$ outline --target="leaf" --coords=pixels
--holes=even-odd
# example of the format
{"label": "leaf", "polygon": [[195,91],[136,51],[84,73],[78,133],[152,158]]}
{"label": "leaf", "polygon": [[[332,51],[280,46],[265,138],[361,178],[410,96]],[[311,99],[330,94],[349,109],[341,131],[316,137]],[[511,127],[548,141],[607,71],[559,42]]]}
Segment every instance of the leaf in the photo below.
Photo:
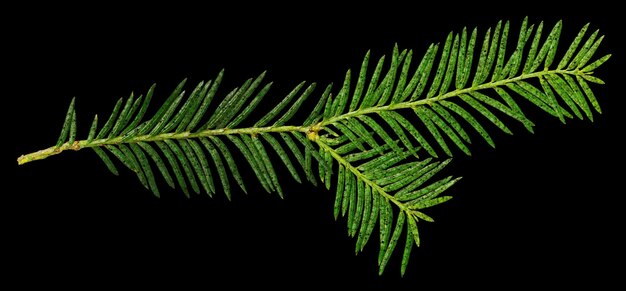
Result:
{"label": "leaf", "polygon": [[[224,71],[225,70],[221,70],[216,78],[213,82],[209,81],[205,83],[204,87],[200,93],[199,97],[203,97],[199,107],[195,113],[193,117],[187,126],[186,131],[194,131],[197,126],[204,115],[215,95],[223,77]],[[269,87],[272,84],[268,84]]]}
{"label": "leaf", "polygon": [[[133,119],[127,127],[122,131],[121,135],[126,135],[130,132],[138,130],[137,126],[140,123],[146,112],[152,97],[156,84],[153,84],[149,89],[145,97],[142,102],[140,109],[139,107],[139,112],[135,115]],[[137,100],[138,102],[141,98],[141,97]]]}
{"label": "leaf", "polygon": [[290,173],[294,179],[299,183],[301,183],[301,180],[295,168],[291,162],[289,157],[283,148],[277,140],[268,134],[261,134],[261,138],[262,136],[274,150],[279,157],[287,168]]}
{"label": "leaf", "polygon": [[134,144],[130,144],[129,146],[132,151],[136,157],[143,172],[146,178],[149,188],[154,194],[155,196],[160,197],[160,194],[150,165],[144,152],[138,145]]}
{"label": "leaf", "polygon": [[351,72],[352,71],[348,70],[345,76],[343,85],[341,89],[333,103],[331,108],[332,112],[331,116],[337,116],[341,114],[344,110],[346,105],[347,105],[349,93],[351,76]]}
{"label": "leaf", "polygon": [[386,250],[379,267],[379,275],[383,275],[382,274],[396,246],[403,229],[405,220],[405,212],[400,212],[397,220],[396,225],[388,245],[386,246]]}
{"label": "leaf", "polygon": [[464,101],[479,112],[495,125],[499,128],[504,132],[508,134],[512,134],[512,132],[505,126],[503,122],[502,122],[492,113],[486,108],[479,103],[473,98],[468,95],[463,94],[460,98]]}
{"label": "leaf", "polygon": [[434,97],[436,93],[440,87],[443,76],[445,73],[447,63],[449,58],[450,50],[452,39],[452,33],[449,33],[445,43],[437,70],[435,76],[432,81],[431,86],[426,96],[428,98]]}
{"label": "leaf", "polygon": [[344,195],[343,196],[344,189],[345,183],[344,185],[345,171],[343,165],[339,165],[339,167],[337,179],[337,186],[334,205],[334,212],[333,210],[335,220],[337,220],[342,203]]}
{"label": "leaf", "polygon": [[168,161],[169,164],[173,171],[178,183],[181,187],[181,189],[187,198],[190,197],[188,189],[184,178],[181,170],[177,163],[179,163],[170,149],[164,142],[156,142],[156,144],[161,150]]}
{"label": "leaf", "polygon": [[293,104],[282,117],[281,117],[273,124],[276,126],[285,124],[288,121],[293,117],[301,106],[304,101],[309,97],[315,88],[316,87],[316,83],[312,83],[307,88]]}
{"label": "leaf", "polygon": [[188,152],[184,152],[180,149],[176,143],[170,140],[164,140],[165,143],[170,149],[174,154],[174,155],[180,163],[190,185],[192,189],[196,194],[200,194],[200,189],[195,178],[194,173],[194,169],[200,166],[195,164],[192,159],[191,165],[187,158],[187,154],[191,155],[192,153]]}
{"label": "leaf", "polygon": [[317,104],[309,116],[303,123],[303,125],[310,125],[315,122],[321,117],[319,116],[323,109],[325,104],[327,104],[328,98],[330,94],[330,92],[332,88],[332,83],[326,87],[326,88]]}
{"label": "leaf", "polygon": [[110,159],[102,149],[98,147],[93,147],[92,149],[104,163],[109,171],[115,175],[118,176],[119,174],[118,170]]}
{"label": "leaf", "polygon": [[95,137],[95,136],[97,129],[98,122],[98,118],[97,113],[94,117],[94,119],[92,122],[87,139],[87,142],[88,144],[92,142]]}
{"label": "leaf", "polygon": [[[232,156],[232,155],[223,142],[219,138],[213,137],[209,137],[210,141],[219,149],[222,154],[231,172],[237,183],[244,192],[247,193],[247,190],[244,184],[243,179],[239,173],[237,165]],[[215,158],[214,161],[218,161]]]}
{"label": "leaf", "polygon": [[572,43],[570,45],[568,49],[563,57],[559,63],[557,67],[558,70],[562,69],[566,66],[567,66],[569,61],[573,55],[577,48],[585,33],[589,26],[589,24],[586,24],[579,32]]}
{"label": "leaf", "polygon": [[[187,80],[188,79],[184,79],[175,89],[155,114],[141,129],[138,133],[140,135],[146,134],[150,132],[154,134],[153,130],[158,123],[162,123],[166,113],[169,109],[173,113],[171,109],[173,103],[179,102],[182,96],[180,94]],[[149,101],[150,97],[148,95],[145,99]],[[144,110],[144,108],[141,109]]]}
{"label": "leaf", "polygon": [[485,140],[490,146],[495,147],[495,145],[493,141],[486,131],[475,118],[461,107],[454,103],[446,101],[441,101],[440,104],[445,107],[449,109],[457,114],[467,121]]}
{"label": "leaf", "polygon": [[577,80],[583,91],[596,111],[599,113],[602,113],[600,106],[593,92],[588,85],[584,79],[579,76],[577,76]]}
{"label": "leaf", "polygon": [[413,138],[415,138],[418,143],[433,157],[437,157],[436,153],[430,145],[423,137],[415,128],[412,124],[399,114],[390,110],[389,112],[381,112],[381,115],[385,116],[386,115],[391,118],[395,119],[403,128],[409,132]]}
{"label": "leaf", "polygon": [[[223,187],[223,190],[228,200],[232,200],[231,195],[230,183],[222,160],[218,152],[208,139],[202,138],[200,141],[204,147],[209,153],[216,167],[216,169],[220,178],[220,181]],[[241,187],[245,190],[241,181]],[[238,176],[238,171],[237,174]]]}
{"label": "leaf", "polygon": [[[120,98],[115,105],[115,106],[109,118],[104,125],[98,134],[97,134],[95,139],[98,139],[105,138],[113,126],[114,123],[117,118],[117,116],[121,107],[124,98]],[[71,106],[73,110],[73,102],[70,106]],[[67,123],[67,119],[66,117],[66,121]]]}
{"label": "leaf", "polygon": [[164,162],[161,158],[157,151],[148,143],[144,142],[140,142],[136,144],[138,144],[148,155],[157,166],[157,167],[169,186],[172,188],[176,188],[174,182]]}
{"label": "leaf", "polygon": [[254,124],[254,127],[260,127],[264,126],[271,120],[279,114],[291,101],[295,97],[299,91],[305,84],[305,82],[301,82],[278,104],[269,112],[262,118]]}
{"label": "leaf", "polygon": [[409,96],[411,96],[410,101],[413,101],[419,98],[423,92],[423,91],[426,86],[428,78],[438,50],[438,45],[431,45],[428,49],[421,61],[416,71],[411,80],[404,91],[402,100],[404,100]]}

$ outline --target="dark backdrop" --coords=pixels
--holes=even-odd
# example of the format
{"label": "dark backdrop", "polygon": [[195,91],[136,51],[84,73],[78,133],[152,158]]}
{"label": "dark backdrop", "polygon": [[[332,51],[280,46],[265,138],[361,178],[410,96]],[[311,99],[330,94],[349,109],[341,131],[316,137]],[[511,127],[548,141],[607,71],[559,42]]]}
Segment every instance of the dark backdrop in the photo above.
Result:
{"label": "dark backdrop", "polygon": [[307,184],[299,185],[282,174],[285,199],[262,192],[250,170],[243,171],[250,193],[235,191],[232,203],[220,195],[212,199],[201,195],[188,199],[160,181],[162,196],[159,200],[141,186],[134,175],[125,169],[118,178],[110,174],[95,155],[87,151],[62,155],[16,168],[4,193],[2,204],[10,270],[24,287],[40,283],[61,286],[96,286],[106,284],[198,284],[203,288],[219,286],[284,286],[298,289],[314,285],[413,289],[454,285],[488,287],[597,284],[618,283],[619,265],[624,259],[618,237],[624,229],[623,212],[618,202],[623,197],[620,138],[623,132],[621,80],[623,64],[620,19],[610,13],[617,7],[552,9],[531,5],[482,9],[445,3],[435,8],[416,8],[386,1],[351,10],[316,2],[304,7],[274,6],[254,7],[241,4],[226,7],[35,7],[9,26],[13,40],[4,44],[15,50],[6,61],[19,65],[9,73],[16,81],[5,86],[20,90],[8,97],[17,104],[7,113],[16,113],[9,126],[16,129],[12,157],[53,145],[71,97],[76,95],[79,135],[85,137],[93,114],[107,116],[118,97],[145,91],[157,81],[156,104],[185,76],[194,82],[214,77],[221,68],[227,68],[222,90],[235,86],[267,69],[269,79],[274,81],[273,98],[281,96],[302,80],[340,83],[347,68],[357,68],[368,48],[377,56],[389,53],[395,43],[421,56],[430,42],[442,42],[449,31],[478,26],[481,33],[501,19],[510,20],[514,39],[525,15],[533,24],[543,19],[550,28],[561,18],[564,22],[561,46],[566,45],[586,22],[607,36],[597,55],[615,54],[597,73],[608,85],[593,87],[604,111],[594,122],[570,120],[566,126],[533,108],[527,113],[537,125],[534,136],[515,124],[513,137],[490,130],[498,148],[492,151],[484,142],[474,142],[472,158],[459,155],[445,173],[465,176],[449,193],[456,198],[427,212],[437,220],[432,224],[421,223],[422,248],[415,249],[405,279],[400,278],[398,251],[382,277],[377,276],[377,239],[373,239],[362,254],[354,256],[354,240],[347,237],[345,219],[335,222],[332,215],[333,192]]}

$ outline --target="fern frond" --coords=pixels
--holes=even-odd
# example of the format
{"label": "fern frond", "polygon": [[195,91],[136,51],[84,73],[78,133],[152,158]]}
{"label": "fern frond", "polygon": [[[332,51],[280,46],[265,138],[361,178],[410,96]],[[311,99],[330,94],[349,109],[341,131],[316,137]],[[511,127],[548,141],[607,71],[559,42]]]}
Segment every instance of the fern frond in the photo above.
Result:
{"label": "fern frond", "polygon": [[[513,134],[512,120],[532,132],[535,125],[517,104],[523,99],[563,122],[574,117],[593,121],[595,111],[601,114],[601,108],[589,83],[604,84],[593,72],[611,57],[594,57],[603,39],[597,30],[587,37],[588,25],[584,26],[568,46],[561,45],[562,22],[558,22],[548,33],[543,23],[531,26],[525,18],[515,40],[509,21],[501,22],[481,36],[476,28],[448,34],[443,45],[431,44],[419,60],[412,50],[401,50],[395,45],[390,56],[379,56],[372,70],[373,54],[368,50],[358,71],[347,70],[344,80],[335,92],[331,83],[323,89],[310,113],[303,110],[315,94],[316,83],[301,82],[258,120],[248,120],[265,99],[275,99],[269,91],[273,83],[265,81],[265,71],[224,94],[218,93],[224,74],[222,69],[213,81],[200,82],[188,93],[184,91],[186,79],[178,85],[151,118],[144,118],[156,87],[151,87],[145,95],[120,98],[101,128],[96,114],[85,140],[76,140],[76,114],[72,98],[56,145],[18,158],[18,164],[24,164],[69,150],[92,149],[114,175],[119,173],[111,156],[135,173],[143,186],[160,196],[158,172],[169,187],[179,187],[184,194],[203,192],[210,196],[223,192],[228,199],[232,198],[232,179],[245,192],[248,192],[235,157],[240,156],[254,173],[263,189],[285,196],[276,169],[282,164],[298,183],[304,178],[317,186],[319,180],[329,189],[336,184],[333,212],[335,218],[346,217],[349,237],[356,237],[356,253],[363,251],[378,224],[379,230],[379,274],[383,272],[403,234],[406,238],[402,256],[401,275],[405,274],[414,244],[420,246],[418,221],[434,221],[423,210],[448,201],[452,196],[440,196],[461,178],[436,178],[451,160],[439,160],[444,155],[452,158],[459,151],[471,156],[472,131],[491,146],[496,146],[488,131],[495,127],[508,134]],[[300,125],[294,121],[297,116],[306,117]],[[276,164],[270,158],[276,154],[282,163]],[[514,41],[514,49],[508,51],[509,41]],[[568,47],[561,55],[559,47]]]}

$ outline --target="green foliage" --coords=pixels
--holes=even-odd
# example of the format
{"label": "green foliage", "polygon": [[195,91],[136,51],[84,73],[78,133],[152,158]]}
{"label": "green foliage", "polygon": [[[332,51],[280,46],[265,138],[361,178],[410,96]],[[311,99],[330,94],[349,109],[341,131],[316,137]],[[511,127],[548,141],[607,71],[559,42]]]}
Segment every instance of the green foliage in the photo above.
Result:
{"label": "green foliage", "polygon": [[[337,93],[333,94],[332,84],[326,86],[310,112],[303,110],[315,94],[316,83],[301,82],[259,120],[248,120],[269,93],[272,83],[265,82],[265,72],[220,97],[219,88],[224,72],[220,72],[214,80],[199,82],[189,94],[184,91],[186,80],[180,83],[151,118],[145,118],[155,87],[151,87],[145,95],[119,99],[104,125],[100,126],[95,115],[86,140],[76,141],[76,117],[73,98],[55,147],[20,157],[19,164],[39,159],[70,149],[92,148],[113,174],[119,175],[111,156],[136,174],[141,184],[159,197],[158,173],[171,188],[179,187],[188,198],[190,193],[223,194],[231,200],[233,180],[243,191],[248,192],[239,168],[246,165],[253,171],[263,189],[285,196],[276,167],[284,167],[299,184],[305,179],[316,185],[320,180],[328,190],[335,184],[334,218],[346,217],[348,235],[356,238],[356,253],[362,251],[378,229],[379,251],[378,262],[381,275],[399,243],[404,242],[400,274],[405,275],[413,245],[420,246],[418,221],[434,221],[423,211],[452,199],[442,194],[461,179],[452,176],[436,178],[451,160],[442,156],[452,157],[459,152],[469,155],[472,138],[478,137],[493,147],[495,143],[488,133],[493,126],[508,134],[513,134],[509,123],[516,122],[532,133],[534,125],[520,109],[518,96],[565,123],[568,118],[593,119],[593,111],[600,113],[601,109],[589,83],[604,83],[592,73],[611,56],[593,57],[604,37],[598,37],[598,30],[586,37],[588,25],[584,26],[560,58],[558,50],[562,26],[560,21],[543,37],[544,25],[529,25],[525,18],[510,51],[508,44],[514,34],[508,22],[500,22],[480,39],[477,29],[449,34],[443,45],[431,44],[417,63],[414,52],[394,47],[390,58],[382,55],[370,69],[371,52],[367,52],[357,74],[349,69]],[[211,106],[213,100],[220,100],[217,105]],[[302,123],[295,121],[308,115]]]}

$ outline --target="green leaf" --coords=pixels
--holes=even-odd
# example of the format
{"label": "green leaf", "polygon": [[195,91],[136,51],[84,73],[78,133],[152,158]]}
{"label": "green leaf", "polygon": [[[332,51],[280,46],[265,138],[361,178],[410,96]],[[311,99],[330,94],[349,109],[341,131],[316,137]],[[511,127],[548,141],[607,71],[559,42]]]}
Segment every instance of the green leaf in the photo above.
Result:
{"label": "green leaf", "polygon": [[587,40],[584,44],[583,46],[572,60],[567,67],[567,70],[571,70],[577,68],[578,68],[579,63],[580,64],[587,54],[588,51],[590,50],[594,43],[595,39],[600,31],[596,30]]}
{"label": "green leaf", "polygon": [[[247,193],[247,189],[246,189],[244,184],[243,179],[240,174],[236,163],[233,158],[230,152],[226,146],[219,138],[215,137],[209,137],[210,141],[212,141],[215,146],[219,149],[227,164],[233,176],[237,183],[244,192]],[[218,159],[213,159],[216,161]]]}
{"label": "green leaf", "polygon": [[508,107],[520,117],[524,119],[521,121],[525,127],[529,132],[534,133],[534,128],[533,130],[534,123],[533,123],[528,119],[525,116],[521,109],[510,95],[503,89],[499,87],[495,88],[496,93],[504,100]]}
{"label": "green leaf", "polygon": [[344,186],[345,170],[344,166],[340,164],[339,167],[337,179],[337,186],[334,204],[334,212],[333,210],[335,220],[337,220],[342,203],[343,198]]}
{"label": "green leaf", "polygon": [[269,112],[262,118],[254,124],[254,127],[260,127],[264,126],[271,120],[281,113],[283,109],[287,106],[305,84],[306,82],[303,81],[294,88],[286,97]]}
{"label": "green leaf", "polygon": [[436,164],[430,164],[431,158],[418,162],[413,167],[401,172],[401,177],[393,177],[396,175],[389,177],[385,177],[389,180],[385,180],[385,178],[381,179],[382,181],[379,185],[384,185],[383,189],[388,192],[396,191],[404,187],[418,179],[426,172],[436,166]]}
{"label": "green leaf", "polygon": [[138,178],[141,183],[146,189],[150,189],[148,183],[146,176],[141,167],[137,159],[130,148],[127,145],[123,144],[119,144],[118,146],[127,163],[132,166],[131,169],[135,172],[136,172]]}
{"label": "green leaf", "polygon": [[598,113],[602,113],[600,106],[593,92],[589,87],[585,80],[579,76],[577,76],[577,79],[579,84],[583,90],[583,91],[594,108]]}
{"label": "green leaf", "polygon": [[401,152],[402,150],[396,143],[386,132],[386,130],[381,127],[375,120],[371,118],[366,115],[359,116],[359,118],[364,123],[374,130],[379,137],[388,145],[397,152]]}
{"label": "green leaf", "polygon": [[[476,41],[477,33],[476,27],[472,32],[469,42],[463,54],[459,53],[458,67],[461,71],[459,72],[457,69],[457,77],[455,85],[457,89],[463,88],[466,85],[470,75],[473,58],[473,54]],[[462,36],[461,44],[463,45],[465,42]],[[465,36],[465,28],[464,30],[463,36]]]}
{"label": "green leaf", "polygon": [[166,132],[164,130],[170,121],[171,117],[176,113],[178,106],[182,99],[185,94],[183,90],[172,102],[168,108],[163,113],[159,119],[156,123],[151,131],[149,131],[149,135],[155,135]]}
{"label": "green leaf", "polygon": [[503,131],[508,134],[512,134],[512,132],[492,113],[486,108],[470,96],[465,94],[463,94],[459,97],[464,101],[479,112],[495,125]]}
{"label": "green leaf", "polygon": [[[397,44],[394,47],[392,57],[391,65],[387,74],[377,90],[376,95],[376,99],[378,100],[377,104],[382,105],[386,104],[390,97],[395,83],[396,75],[399,64],[404,55],[399,56]],[[377,97],[380,96],[380,98]]]}
{"label": "green leaf", "polygon": [[400,101],[399,99],[403,96],[403,92],[407,88],[405,87],[408,75],[408,70],[409,70],[412,58],[412,50],[409,50],[407,55],[404,60],[402,68],[400,73],[400,77],[396,86],[392,99],[392,104],[398,103]]}
{"label": "green leaf", "polygon": [[396,246],[404,227],[405,217],[405,212],[400,212],[397,220],[396,225],[388,245],[387,245],[385,253],[380,264],[379,271],[379,275],[383,275],[382,274]]}
{"label": "green leaf", "polygon": [[192,190],[197,194],[200,194],[200,189],[195,178],[192,166],[194,167],[198,167],[193,160],[191,161],[192,165],[190,163],[187,159],[186,153],[181,150],[176,143],[171,140],[164,140],[165,143],[170,149],[174,154],[174,155],[180,163],[187,178],[187,180],[191,186]]}
{"label": "green leaf", "polygon": [[161,150],[168,161],[173,171],[178,183],[181,187],[181,189],[187,198],[190,197],[188,189],[180,167],[178,165],[179,162],[170,149],[164,142],[156,142],[156,144]]}
{"label": "green leaf", "polygon": [[343,113],[348,101],[350,86],[351,76],[351,72],[352,71],[348,70],[345,76],[343,85],[340,91],[334,101],[331,108],[332,112],[331,116],[337,116]]}
{"label": "green leaf", "polygon": [[447,63],[449,59],[451,45],[452,43],[452,33],[449,33],[445,43],[437,70],[435,76],[432,81],[431,86],[426,96],[428,98],[434,97],[440,87],[443,77],[445,73]]}
{"label": "green leaf", "polygon": [[361,65],[357,82],[349,107],[349,111],[353,111],[357,108],[361,98],[365,84],[367,76],[367,69],[369,62],[370,55],[370,51],[368,50]]}
{"label": "green leaf", "polygon": [[383,116],[387,115],[391,118],[395,119],[399,124],[413,136],[416,140],[430,155],[434,157],[438,157],[436,153],[430,145],[417,130],[411,123],[399,114],[393,111],[388,111],[379,113]]}
{"label": "green leaf", "polygon": [[92,142],[95,137],[97,129],[98,121],[98,117],[97,113],[94,117],[92,124],[90,128],[88,136],[87,141],[88,144]]}
{"label": "green leaf", "polygon": [[[128,126],[124,129],[120,135],[126,135],[131,132],[137,132],[137,126],[141,121],[143,118],[151,100],[156,84],[153,84],[149,89],[145,97],[142,102],[140,109],[139,107],[139,112],[135,115],[133,119]],[[137,100],[138,102],[141,98],[141,97]]]}
{"label": "green leaf", "polygon": [[[349,127],[344,125],[340,123],[335,123],[337,124],[332,124],[342,133],[349,138],[349,140],[360,150],[364,152],[365,148],[362,144],[361,138],[354,133],[353,132]],[[368,134],[370,133],[365,133]]]}
{"label": "green leaf", "polygon": [[[216,169],[220,178],[220,181],[223,187],[223,190],[226,196],[229,201],[231,200],[231,194],[230,183],[227,176],[226,172],[225,167],[220,156],[218,152],[208,139],[204,138],[201,138],[200,141],[204,147],[209,153],[216,167]],[[246,189],[242,187],[242,189]]]}
{"label": "green leaf", "polygon": [[115,122],[111,131],[108,135],[108,138],[115,137],[125,127],[129,120],[131,115],[134,112],[131,112],[131,108],[135,107],[136,108],[134,105],[134,97],[132,92],[130,96],[127,100],[118,117]]}
{"label": "green leaf", "polygon": [[129,144],[129,146],[132,151],[137,158],[139,163],[142,170],[145,175],[149,188],[155,196],[160,197],[160,194],[150,165],[145,154],[141,148],[136,144]]}
{"label": "green leaf", "polygon": [[181,146],[188,154],[189,159],[191,160],[193,156],[193,153],[195,153],[195,157],[199,164],[200,168],[194,168],[199,179],[206,193],[211,197],[216,191],[213,179],[213,176],[211,171],[205,154],[200,146],[196,141],[191,139],[187,140],[182,140],[179,142]]}
{"label": "green leaf", "polygon": [[[413,240],[418,248],[420,245],[420,240],[419,233],[417,225],[415,218],[411,215],[408,215],[407,219],[408,223],[408,227],[410,232],[410,236],[414,237],[413,238]],[[406,235],[409,236],[409,234]]]}
{"label": "green leaf", "polygon": [[[223,68],[219,73],[214,82],[208,81],[200,93],[200,97],[202,97],[202,101],[198,109],[193,117],[187,126],[186,131],[194,131],[195,129],[206,112],[218,89],[224,74]],[[272,84],[268,84],[269,87]]]}
{"label": "green leaf", "polygon": [[315,88],[316,87],[316,83],[312,83],[307,88],[287,111],[280,119],[273,124],[276,126],[283,125],[293,117],[301,106],[304,101],[308,98]]}
{"label": "green leaf", "polygon": [[283,148],[280,144],[275,138],[268,134],[260,134],[270,145],[274,150],[288,170],[294,179],[299,183],[301,183],[301,180],[298,174],[289,157]]}
{"label": "green leaf", "polygon": [[468,148],[449,125],[435,113],[430,109],[426,107],[421,107],[420,109],[432,122],[435,125],[443,131],[455,144],[461,150],[467,155],[470,156],[471,154]]}
{"label": "green leaf", "polygon": [[[233,99],[235,100],[231,104],[227,104],[224,108],[224,113],[221,117],[216,123],[215,128],[221,128],[226,127],[234,121],[233,117],[237,119],[241,117],[244,112],[240,113],[241,108],[247,103],[249,99],[255,91],[260,85],[265,76],[266,72],[264,72],[259,76],[248,86],[243,86]],[[261,92],[254,97],[259,99],[263,97],[266,92]],[[262,89],[269,90],[269,87]],[[259,97],[261,93],[263,96]],[[243,116],[244,119],[247,116]]]}
{"label": "green leaf", "polygon": [[442,106],[438,104],[435,103],[431,105],[431,108],[448,123],[465,142],[469,144],[471,141],[469,136],[457,120],[452,115],[449,111]]}
{"label": "green leaf", "polygon": [[380,211],[380,207],[381,203],[385,198],[374,190],[372,190],[372,206],[367,225],[365,227],[364,231],[359,232],[359,236],[357,241],[356,248],[360,251],[362,251],[365,245],[369,240],[373,231],[379,216],[378,215]]}
{"label": "green leaf", "polygon": [[281,198],[285,198],[277,176],[273,166],[265,149],[262,143],[258,138],[259,137],[250,138],[247,136],[243,136],[242,138],[245,142],[248,138],[256,147],[257,152],[253,153],[256,157],[258,152],[259,159],[260,157],[259,166],[265,167],[266,172],[275,188]]}
{"label": "green leaf", "polygon": [[471,93],[471,96],[477,100],[489,105],[494,108],[507,115],[517,120],[522,123],[528,128],[533,128],[534,124],[526,118],[520,110],[519,111],[513,110],[500,102],[488,96],[477,91]]}
{"label": "green leaf", "polygon": [[438,45],[431,44],[428,49],[421,61],[416,71],[411,80],[404,91],[402,101],[411,96],[410,101],[417,100],[421,95],[426,86],[428,78],[434,62],[436,55],[437,55]]}
{"label": "green leaf", "polygon": [[545,62],[545,68],[549,68],[555,58],[562,26],[562,21],[558,21],[557,23],[549,35],[544,46],[546,46],[549,42],[550,44],[548,50],[548,51]]}
{"label": "green leaf", "polygon": [[148,143],[144,142],[140,142],[136,144],[138,144],[150,157],[156,165],[162,175],[168,184],[171,188],[175,188],[174,182],[164,162],[161,158],[157,151]]}
{"label": "green leaf", "polygon": [[586,65],[589,60],[591,59],[604,38],[604,36],[601,36],[588,50],[584,56],[581,59],[577,67],[579,69]]}
{"label": "green leaf", "polygon": [[381,265],[385,253],[389,244],[389,238],[391,233],[391,229],[393,226],[393,211],[387,199],[383,198],[380,202],[380,247],[378,259],[379,266]]}
{"label": "green leaf", "polygon": [[378,80],[380,76],[384,62],[386,56],[382,56],[379,60],[371,77],[369,85],[364,98],[359,108],[364,108],[371,107],[376,101],[375,92],[378,87]]}
{"label": "green leaf", "polygon": [[[496,81],[500,80],[504,77],[507,72],[504,70],[504,59],[506,51],[507,42],[509,29],[509,22],[507,21],[502,32],[502,37],[500,38],[499,49],[496,57],[496,61],[491,81]],[[495,48],[494,51],[495,53]]]}
{"label": "green leaf", "polygon": [[532,72],[531,69],[533,63],[536,58],[537,51],[541,37],[543,26],[543,22],[541,22],[538,26],[532,43],[526,59],[526,62],[523,69],[523,73],[526,74]]}
{"label": "green leaf", "polygon": [[356,183],[357,189],[355,194],[356,198],[356,205],[354,217],[350,226],[350,236],[353,237],[357,234],[357,230],[358,230],[361,223],[362,218],[364,209],[363,209],[365,202],[365,183],[361,180],[357,180]]}
{"label": "green leaf", "polygon": [[228,135],[227,138],[236,146],[247,161],[254,172],[257,178],[263,187],[268,193],[272,192],[271,182],[267,176],[265,172],[264,167],[258,164],[257,158],[255,158],[251,152],[249,147],[236,136]]}
{"label": "green leaf", "polygon": [[453,198],[451,197],[453,196],[440,196],[442,197],[437,197],[433,199],[427,200],[421,200],[417,203],[413,205],[410,206],[410,209],[424,209],[432,207],[445,202]]}
{"label": "green leaf", "polygon": [[[154,135],[155,131],[153,131],[159,123],[164,123],[163,120],[168,110],[172,113],[174,112],[171,108],[173,104],[179,102],[181,98],[181,92],[187,80],[188,79],[184,79],[175,89],[155,114],[141,129],[138,133],[140,135],[146,134],[150,132]],[[147,102],[149,102],[150,96],[146,97]],[[149,94],[151,96],[152,87]],[[145,103],[146,108],[147,107],[147,103]],[[144,110],[143,106],[141,110]]]}
{"label": "green leaf", "polygon": [[582,120],[583,118],[581,113],[577,107],[574,101],[572,100],[573,94],[569,89],[567,85],[563,80],[558,77],[554,76],[546,76],[547,81],[558,94],[561,98],[578,118]]}
{"label": "green leaf", "polygon": [[569,61],[578,47],[584,35],[588,28],[589,24],[588,22],[582,29],[581,29],[577,35],[574,40],[570,45],[564,56],[559,63],[556,70],[560,70],[566,67],[567,66]]}
{"label": "green leaf", "polygon": [[495,144],[486,131],[475,118],[461,107],[454,103],[446,101],[440,101],[439,103],[443,106],[449,109],[457,114],[467,121],[485,140],[490,146],[495,147]]}
{"label": "green leaf", "polygon": [[[405,248],[403,254],[401,265],[401,277],[404,277],[406,270],[409,261],[412,248],[414,244],[413,236],[409,233],[407,233],[406,237]],[[410,215],[407,220],[411,220]],[[407,226],[407,230],[408,228],[410,226]]]}
{"label": "green leaf", "polygon": [[433,123],[425,109],[422,107],[418,107],[414,109],[414,111],[418,117],[424,124],[434,138],[443,150],[448,156],[452,156],[452,154],[439,131]]}
{"label": "green leaf", "polygon": [[97,147],[92,147],[93,150],[104,163],[109,171],[118,177],[119,173],[117,169],[113,163],[107,155],[101,148]]}
{"label": "green leaf", "polygon": [[532,103],[544,111],[556,117],[560,116],[558,115],[554,109],[550,107],[550,105],[545,102],[547,98],[544,93],[539,90],[533,86],[523,81],[519,81],[519,82],[507,84],[507,87],[524,98]]}
{"label": "green leaf", "polygon": [[[415,202],[425,200],[431,199],[435,197],[439,194],[446,190],[460,180],[461,178],[452,179],[451,176],[433,183],[421,189],[408,193],[401,195],[396,195],[397,200],[404,202],[414,200]],[[414,203],[410,205],[414,205]]]}
{"label": "green leaf", "polygon": [[544,91],[548,101],[550,105],[554,110],[558,116],[559,120],[563,123],[565,123],[565,119],[563,117],[562,111],[555,96],[554,95],[552,90],[545,79],[546,78],[540,77],[539,79],[542,87]]}
{"label": "green leaf", "polygon": [[332,83],[327,86],[320,99],[309,116],[303,123],[303,125],[307,126],[312,124],[316,122],[321,118],[320,113],[322,113],[322,109],[323,109],[325,104],[328,104],[328,98],[330,94],[330,92],[332,88]]}
{"label": "green leaf", "polygon": [[[104,125],[98,134],[97,134],[95,139],[98,139],[105,138],[113,126],[114,123],[117,118],[117,116],[121,107],[123,100],[123,98],[119,98],[109,118]],[[71,106],[73,110],[73,102]],[[67,123],[67,118],[66,121]]]}
{"label": "green leaf", "polygon": [[372,189],[367,185],[365,185],[363,200],[364,204],[363,208],[361,221],[355,250],[355,253],[358,253],[361,249],[361,243],[362,243],[367,230],[369,226],[372,207],[373,202],[372,200],[377,198],[372,197]]}
{"label": "green leaf", "polygon": [[225,124],[229,122],[231,117],[238,112],[243,104],[249,96],[248,89],[252,87],[253,79],[247,79],[242,86],[234,89],[219,103],[213,114],[205,124],[205,125],[200,128],[207,129],[214,129],[223,128]]}
{"label": "green leaf", "polygon": [[398,198],[403,197],[409,194],[410,192],[419,187],[431,178],[445,167],[452,160],[447,158],[447,160],[430,164],[420,170],[418,175],[415,176],[419,177],[405,187],[399,191],[393,196]]}
{"label": "green leaf", "polygon": [[[406,149],[412,152],[417,152],[417,148],[415,147],[407,136],[402,128],[396,120],[385,112],[380,112],[378,113],[381,117],[389,126],[402,143]],[[395,140],[394,143],[395,145]]]}
{"label": "green leaf", "polygon": [[593,62],[593,63],[582,68],[581,71],[584,72],[591,73],[592,71],[600,66],[608,60],[611,56],[611,54],[607,54],[601,58]]}
{"label": "green leaf", "polygon": [[508,74],[509,77],[512,77],[516,75],[519,69],[522,58],[523,51],[526,43],[528,39],[527,30],[528,17],[525,17],[523,21],[520,29],[520,33],[518,37],[518,41],[514,52],[510,57],[503,70],[502,71],[503,76],[500,78],[504,78]]}
{"label": "green leaf", "polygon": [[588,118],[593,122],[593,115],[589,106],[586,101],[585,94],[581,91],[576,82],[570,75],[562,75],[570,89],[571,96],[574,101],[585,113]]}
{"label": "green leaf", "polygon": [[353,173],[346,171],[346,175],[344,180],[345,184],[344,189],[344,197],[342,203],[342,216],[345,216],[347,210],[348,218],[347,216],[348,232],[350,236],[352,236],[351,227],[354,221],[356,209],[357,190],[356,188],[357,180]]}

